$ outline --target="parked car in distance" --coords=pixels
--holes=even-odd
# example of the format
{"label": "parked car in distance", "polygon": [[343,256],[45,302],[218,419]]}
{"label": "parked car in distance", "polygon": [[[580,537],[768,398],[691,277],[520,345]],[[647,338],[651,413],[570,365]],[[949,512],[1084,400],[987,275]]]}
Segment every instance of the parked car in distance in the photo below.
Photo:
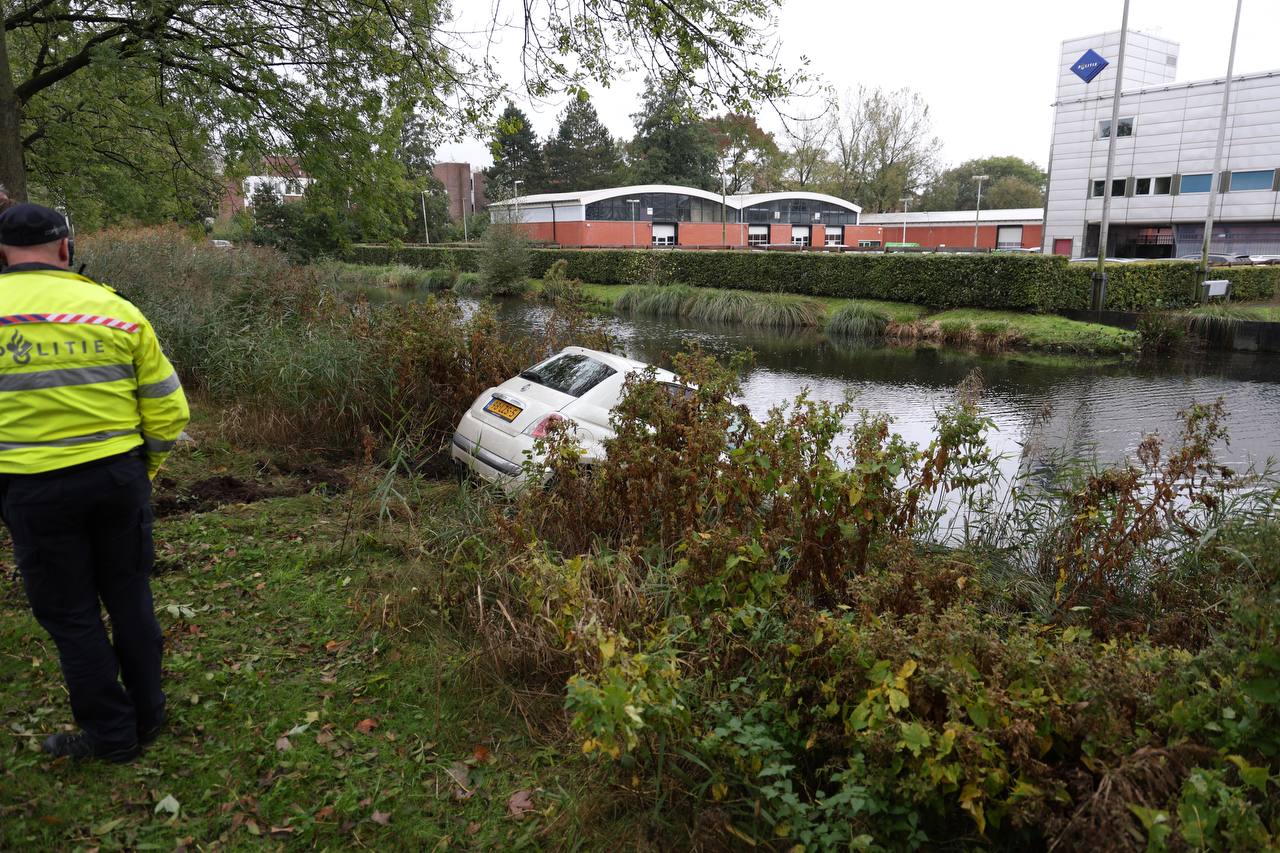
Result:
{"label": "parked car in distance", "polygon": [[[1210,253],[1208,257],[1210,265],[1248,265],[1253,263],[1249,255],[1245,254],[1232,254]],[[1201,253],[1191,253],[1178,256],[1177,260],[1200,262],[1202,258]]]}
{"label": "parked car in distance", "polygon": [[[501,384],[483,391],[461,418],[452,439],[451,456],[455,463],[486,481],[499,484],[508,491],[516,491],[525,485],[524,465],[533,452],[535,440],[544,436],[555,421],[567,422],[584,451],[583,464],[604,458],[603,441],[614,436],[610,423],[611,412],[620,402],[626,377],[648,370],[648,364],[609,353],[578,347],[568,347]],[[674,394],[688,391],[671,372],[655,368],[658,381],[669,384]]]}
{"label": "parked car in distance", "polygon": [[[1080,257],[1078,258],[1070,258],[1068,263],[1081,264],[1096,264],[1098,260],[1097,257]],[[1142,261],[1144,259],[1132,258],[1124,258],[1108,257],[1104,259],[1105,263],[1130,263]]]}
{"label": "parked car in distance", "polygon": [[1274,254],[1256,254],[1249,256],[1251,263],[1258,265],[1273,265],[1280,264],[1280,255]]}

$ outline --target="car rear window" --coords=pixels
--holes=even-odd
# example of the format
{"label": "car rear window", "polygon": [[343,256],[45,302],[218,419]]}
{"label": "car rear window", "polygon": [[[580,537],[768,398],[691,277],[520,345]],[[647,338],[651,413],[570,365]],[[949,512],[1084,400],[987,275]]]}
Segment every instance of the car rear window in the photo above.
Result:
{"label": "car rear window", "polygon": [[521,373],[520,377],[574,397],[579,397],[616,372],[613,368],[597,360],[583,354],[565,354],[553,357]]}

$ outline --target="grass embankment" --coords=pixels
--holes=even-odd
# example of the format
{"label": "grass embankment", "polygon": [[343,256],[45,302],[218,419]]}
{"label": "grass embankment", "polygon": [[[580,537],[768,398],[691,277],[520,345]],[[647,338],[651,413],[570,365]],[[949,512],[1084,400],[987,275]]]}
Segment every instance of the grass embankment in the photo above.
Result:
{"label": "grass embankment", "polygon": [[1203,305],[1184,312],[1192,317],[1204,317],[1227,320],[1271,322],[1280,322],[1280,302],[1273,302],[1217,304]]}
{"label": "grass embankment", "polygon": [[820,328],[831,334],[855,337],[881,337],[900,342],[928,341],[996,350],[1019,348],[1088,354],[1115,355],[1134,351],[1139,337],[1135,333],[1106,326],[1072,320],[1058,316],[976,309],[954,309],[933,314],[921,306],[871,300],[817,299],[781,294],[767,294],[670,285],[666,286],[632,286],[610,295],[614,311],[655,316],[683,316],[691,319],[731,322],[770,328]]}
{"label": "grass embankment", "polygon": [[[152,588],[166,640],[165,672],[171,722],[167,733],[136,762],[126,766],[53,762],[37,750],[41,737],[71,722],[55,650],[29,612],[19,584],[10,580],[12,550],[0,532],[0,570],[6,578],[0,601],[0,701],[6,731],[0,742],[0,847],[7,849],[213,849],[286,844],[291,847],[402,849],[538,847],[547,837],[589,839],[602,830],[579,758],[549,750],[544,736],[528,728],[469,640],[441,629],[439,621],[407,627],[387,625],[377,584],[409,560],[407,525],[378,520],[379,499],[365,469],[303,466],[289,456],[265,474],[261,455],[237,452],[212,440],[201,451],[179,450],[165,469],[157,498],[162,511],[195,505],[207,511],[169,515],[157,521],[158,564]],[[415,516],[457,512],[454,484],[427,484],[395,508],[402,518],[411,501]],[[531,792],[530,812],[519,820],[509,815],[508,800],[519,791]],[[202,446],[213,425],[198,418],[193,430]],[[176,800],[176,816],[160,806]]]}

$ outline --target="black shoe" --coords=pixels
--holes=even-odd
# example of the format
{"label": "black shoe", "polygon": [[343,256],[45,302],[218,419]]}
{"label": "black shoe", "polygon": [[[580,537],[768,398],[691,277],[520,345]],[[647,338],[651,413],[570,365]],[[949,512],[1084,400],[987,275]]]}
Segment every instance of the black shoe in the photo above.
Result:
{"label": "black shoe", "polygon": [[138,729],[138,745],[143,748],[148,747],[156,740],[166,727],[167,717],[167,713],[162,710],[157,719],[152,725],[145,727],[140,725]]}
{"label": "black shoe", "polygon": [[85,733],[58,733],[48,736],[43,743],[42,749],[56,758],[69,757],[75,760],[97,759],[115,763],[127,763],[139,756],[139,747],[135,745],[129,747],[105,748],[95,744]]}

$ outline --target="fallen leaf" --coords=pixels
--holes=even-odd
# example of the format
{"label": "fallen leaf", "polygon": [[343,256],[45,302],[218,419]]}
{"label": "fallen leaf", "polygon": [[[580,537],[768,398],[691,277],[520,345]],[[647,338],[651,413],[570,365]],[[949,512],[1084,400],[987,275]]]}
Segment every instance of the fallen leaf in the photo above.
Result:
{"label": "fallen leaf", "polygon": [[304,721],[307,723],[312,723],[317,722],[320,718],[320,711],[308,711],[305,716]]}
{"label": "fallen leaf", "polygon": [[357,723],[355,727],[358,732],[364,733],[368,733],[378,726],[378,721],[374,718],[366,718]]}
{"label": "fallen leaf", "polygon": [[389,825],[390,821],[390,814],[385,812],[374,811],[371,816],[371,820],[374,822],[384,826]]}
{"label": "fallen leaf", "polygon": [[531,791],[522,789],[512,794],[508,800],[507,806],[509,815],[518,819],[522,819],[525,814],[534,810],[533,795]]}
{"label": "fallen leaf", "polygon": [[464,763],[456,762],[448,768],[447,773],[459,787],[454,793],[455,798],[461,800],[469,799],[473,794],[470,772],[470,768]]}
{"label": "fallen leaf", "polygon": [[276,750],[281,752],[288,751],[292,745],[287,736],[281,736],[275,743]]}
{"label": "fallen leaf", "polygon": [[330,728],[326,727],[316,734],[316,740],[317,744],[324,745],[334,740],[335,737]]}
{"label": "fallen leaf", "polygon": [[477,745],[473,751],[473,756],[476,761],[483,763],[488,763],[492,757],[489,749],[483,745]]}
{"label": "fallen leaf", "polygon": [[372,797],[366,797],[358,802],[358,806],[362,808],[372,805]]}
{"label": "fallen leaf", "polygon": [[477,822],[472,822],[468,824],[465,833],[467,835],[473,835],[477,833],[481,829],[481,824]]}
{"label": "fallen leaf", "polygon": [[179,814],[180,808],[180,802],[170,794],[161,799],[155,807],[154,814],[166,813],[175,817]]}
{"label": "fallen leaf", "polygon": [[324,821],[329,819],[334,813],[334,808],[330,805],[326,805],[317,811],[314,816],[316,821]]}

